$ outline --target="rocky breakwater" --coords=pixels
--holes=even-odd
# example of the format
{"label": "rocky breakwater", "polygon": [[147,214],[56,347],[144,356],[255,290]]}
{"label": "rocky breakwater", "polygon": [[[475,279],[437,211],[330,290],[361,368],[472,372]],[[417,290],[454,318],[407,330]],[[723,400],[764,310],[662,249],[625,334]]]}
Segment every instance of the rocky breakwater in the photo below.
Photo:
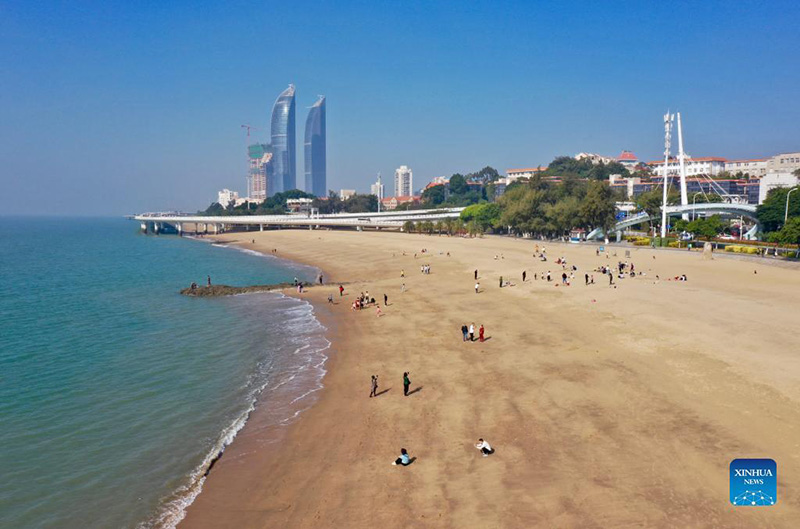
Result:
{"label": "rocky breakwater", "polygon": [[[214,297],[271,291],[281,290],[289,288],[296,288],[296,285],[292,283],[281,283],[269,285],[254,285],[241,287],[222,285],[201,286],[197,285],[188,287],[181,290],[180,294],[187,296],[202,297]],[[310,287],[304,285],[302,290],[306,290]]]}

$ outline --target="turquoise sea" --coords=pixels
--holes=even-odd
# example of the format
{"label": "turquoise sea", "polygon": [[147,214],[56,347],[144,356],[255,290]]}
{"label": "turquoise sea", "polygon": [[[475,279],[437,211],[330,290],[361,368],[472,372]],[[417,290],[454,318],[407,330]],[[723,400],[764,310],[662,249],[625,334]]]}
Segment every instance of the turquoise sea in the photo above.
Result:
{"label": "turquoise sea", "polygon": [[203,285],[208,274],[216,284],[243,285],[291,281],[294,276],[312,282],[318,271],[274,258],[175,236],[140,235],[138,223],[124,219],[0,218],[0,528],[105,528],[172,527],[182,518],[184,508],[201,489],[203,470],[243,425],[258,395],[258,407],[268,406],[275,421],[285,422],[310,405],[320,385],[329,344],[308,303],[272,293],[205,299],[181,297],[177,291],[195,281]]}

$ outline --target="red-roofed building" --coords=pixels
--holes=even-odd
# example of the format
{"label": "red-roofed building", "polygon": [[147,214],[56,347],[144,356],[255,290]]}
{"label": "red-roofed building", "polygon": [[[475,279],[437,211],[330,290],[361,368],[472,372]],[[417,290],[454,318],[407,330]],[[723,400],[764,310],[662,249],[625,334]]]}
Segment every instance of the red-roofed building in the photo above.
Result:
{"label": "red-roofed building", "polygon": [[624,166],[630,171],[635,170],[635,167],[639,164],[639,160],[633,152],[629,151],[623,150],[617,159],[618,162]]}
{"label": "red-roofed building", "polygon": [[388,197],[381,200],[382,210],[389,211],[396,209],[399,205],[408,203],[417,204],[420,202],[421,196],[402,196],[400,197]]}

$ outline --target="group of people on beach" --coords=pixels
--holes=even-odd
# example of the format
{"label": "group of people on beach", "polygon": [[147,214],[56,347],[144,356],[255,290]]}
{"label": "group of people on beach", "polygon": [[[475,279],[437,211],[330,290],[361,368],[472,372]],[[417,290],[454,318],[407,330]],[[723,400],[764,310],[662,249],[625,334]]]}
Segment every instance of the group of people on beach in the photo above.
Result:
{"label": "group of people on beach", "polygon": [[376,303],[375,299],[369,295],[368,290],[366,293],[362,292],[360,294],[353,302],[352,306],[352,310],[354,311],[363,309],[372,304]]}
{"label": "group of people on beach", "polygon": [[[461,328],[463,341],[475,341],[475,326],[474,322],[468,326],[464,323]],[[478,329],[478,339],[481,343],[485,341],[485,328],[482,323]]]}

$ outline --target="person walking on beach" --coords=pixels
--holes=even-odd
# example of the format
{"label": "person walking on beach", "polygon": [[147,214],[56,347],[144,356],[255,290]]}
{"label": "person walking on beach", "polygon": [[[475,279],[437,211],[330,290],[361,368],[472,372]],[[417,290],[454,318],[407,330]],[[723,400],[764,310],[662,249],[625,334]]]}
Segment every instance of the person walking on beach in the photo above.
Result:
{"label": "person walking on beach", "polygon": [[589,286],[589,274],[587,273],[585,273],[585,285]]}
{"label": "person walking on beach", "polygon": [[479,292],[480,284],[477,282],[476,282],[474,287],[476,295]]}
{"label": "person walking on beach", "polygon": [[525,282],[526,278],[526,273],[525,269],[522,273],[522,281]]}
{"label": "person walking on beach", "polygon": [[330,293],[327,299],[329,304],[333,304],[333,295],[331,294]]}
{"label": "person walking on beach", "polygon": [[323,276],[321,273],[319,276],[319,284],[322,285],[323,283]]}
{"label": "person walking on beach", "polygon": [[376,315],[377,317],[381,317],[383,315],[381,309],[379,305],[376,305]]}
{"label": "person walking on beach", "polygon": [[405,283],[402,283],[401,288],[401,293],[404,293],[406,289],[405,287]]}
{"label": "person walking on beach", "polygon": [[476,280],[477,282],[478,276],[478,271],[476,268],[474,271],[474,280]]}
{"label": "person walking on beach", "polygon": [[209,288],[212,284],[210,276],[211,275],[207,276],[207,286],[209,286]]}
{"label": "person walking on beach", "polygon": [[503,286],[503,278],[504,277],[500,276],[499,283],[500,288],[504,287]]}
{"label": "person walking on beach", "polygon": [[384,304],[385,306],[388,305],[388,298],[387,294],[384,293],[383,298],[384,296]]}
{"label": "person walking on beach", "polygon": [[342,285],[340,284],[338,288],[339,288],[340,298],[341,296],[342,298],[344,289]]}
{"label": "person walking on beach", "polygon": [[371,391],[369,397],[371,398],[377,396],[378,382],[378,376],[376,375],[372,375],[371,378]]}
{"label": "person walking on beach", "polygon": [[405,276],[404,271],[405,270],[401,269],[401,278],[404,278]]}
{"label": "person walking on beach", "polygon": [[403,377],[404,396],[408,396],[408,394],[411,382],[408,376],[409,374],[408,372],[404,372]]}
{"label": "person walking on beach", "polygon": [[474,337],[475,329],[474,323],[471,323],[468,330],[469,330],[469,339],[471,342],[474,341]]}
{"label": "person walking on beach", "polygon": [[484,336],[485,330],[483,324],[481,324],[479,328],[479,340],[480,342],[484,342]]}
{"label": "person walking on beach", "polygon": [[406,449],[401,447],[401,454],[391,465],[397,465],[408,466],[411,462]]}
{"label": "person walking on beach", "polygon": [[494,449],[492,449],[488,442],[481,438],[480,438],[475,446],[482,452],[484,458],[489,455],[494,453]]}
{"label": "person walking on beach", "polygon": [[463,341],[466,342],[468,337],[468,328],[466,324],[463,324],[461,328],[462,333]]}

